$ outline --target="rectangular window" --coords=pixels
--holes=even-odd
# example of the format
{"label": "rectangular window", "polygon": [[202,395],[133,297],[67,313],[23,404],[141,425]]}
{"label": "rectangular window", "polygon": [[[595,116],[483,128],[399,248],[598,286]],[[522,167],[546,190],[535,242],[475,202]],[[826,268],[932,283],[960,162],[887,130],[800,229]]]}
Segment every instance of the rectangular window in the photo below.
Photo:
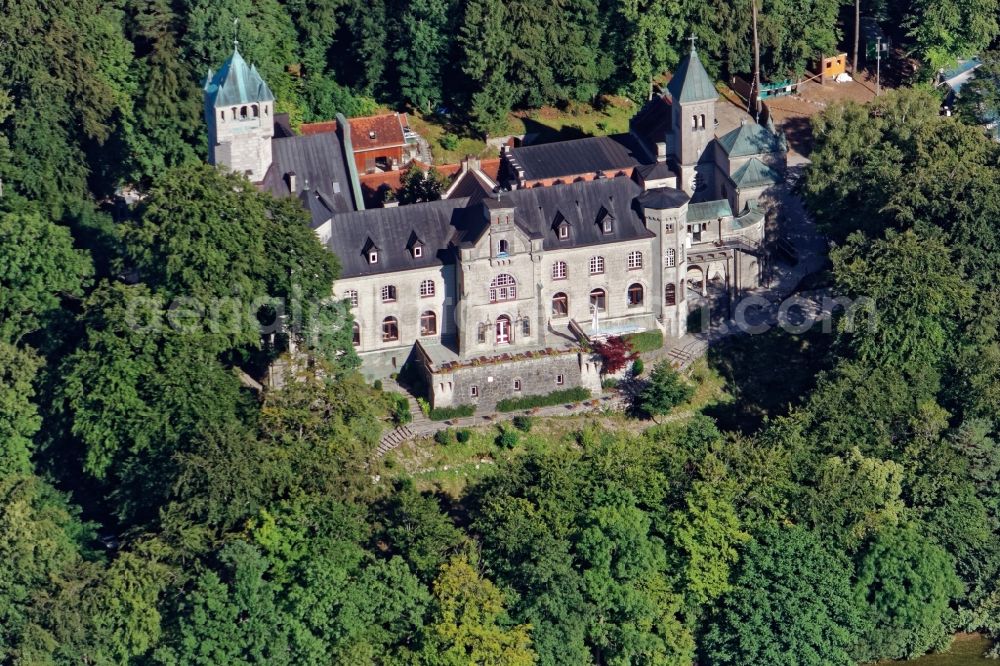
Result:
{"label": "rectangular window", "polygon": [[569,235],[569,229],[568,225],[563,225],[559,227],[559,239],[567,239]]}
{"label": "rectangular window", "polygon": [[530,336],[530,321],[527,317],[522,320],[522,334],[525,336]]}
{"label": "rectangular window", "polygon": [[413,247],[413,254],[414,258],[418,258],[422,257],[422,246],[418,245]]}
{"label": "rectangular window", "polygon": [[377,251],[371,251],[369,254],[369,261],[372,265],[373,264],[377,263],[378,258],[378,254]]}
{"label": "rectangular window", "polygon": [[561,374],[557,374],[555,378],[555,384],[559,386],[563,385],[564,383],[564,376]]}
{"label": "rectangular window", "polygon": [[479,396],[479,391],[478,386],[472,386],[470,390],[471,397],[475,398]]}
{"label": "rectangular window", "polygon": [[673,233],[674,231],[674,225],[671,223],[666,223],[664,226],[664,233]]}
{"label": "rectangular window", "polygon": [[521,380],[519,379],[514,379],[513,382],[513,390],[516,391],[521,391]]}
{"label": "rectangular window", "polygon": [[603,233],[608,234],[612,233],[613,228],[612,227],[612,223],[610,219],[605,219],[603,222]]}

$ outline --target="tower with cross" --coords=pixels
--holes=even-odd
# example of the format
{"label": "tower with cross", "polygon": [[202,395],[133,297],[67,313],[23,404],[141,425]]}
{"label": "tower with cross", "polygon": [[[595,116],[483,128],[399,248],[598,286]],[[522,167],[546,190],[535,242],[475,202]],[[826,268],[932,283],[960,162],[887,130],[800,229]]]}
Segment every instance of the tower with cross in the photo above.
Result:
{"label": "tower with cross", "polygon": [[700,167],[707,147],[714,137],[715,119],[715,106],[718,95],[713,82],[702,64],[696,49],[696,36],[692,35],[688,39],[691,43],[690,51],[681,62],[667,87],[671,96],[672,112],[672,154],[679,177],[678,185],[690,195],[711,185],[711,168]]}
{"label": "tower with cross", "polygon": [[261,182],[272,162],[272,140],[274,133],[274,96],[254,65],[249,65],[240,53],[234,21],[234,43],[233,52],[216,74],[209,70],[203,89],[205,118],[208,128],[208,159],[211,164],[225,165],[232,170],[246,175],[253,182]]}

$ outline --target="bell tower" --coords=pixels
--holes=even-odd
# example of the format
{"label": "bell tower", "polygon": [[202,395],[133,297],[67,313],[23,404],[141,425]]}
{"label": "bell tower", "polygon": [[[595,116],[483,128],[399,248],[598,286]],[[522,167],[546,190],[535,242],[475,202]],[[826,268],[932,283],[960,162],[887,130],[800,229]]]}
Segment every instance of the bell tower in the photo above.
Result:
{"label": "bell tower", "polygon": [[679,179],[678,186],[690,195],[711,185],[705,180],[711,177],[711,169],[697,169],[709,144],[714,139],[715,115],[715,105],[718,95],[714,85],[698,56],[692,35],[690,53],[682,60],[667,87],[672,99],[672,126],[674,137],[673,148]]}
{"label": "bell tower", "polygon": [[224,165],[234,171],[245,174],[252,182],[262,181],[272,161],[272,140],[274,132],[274,96],[254,65],[248,65],[238,50],[238,42],[234,42],[233,53],[216,73],[209,70],[203,89],[206,122],[208,127],[208,162],[215,165]]}

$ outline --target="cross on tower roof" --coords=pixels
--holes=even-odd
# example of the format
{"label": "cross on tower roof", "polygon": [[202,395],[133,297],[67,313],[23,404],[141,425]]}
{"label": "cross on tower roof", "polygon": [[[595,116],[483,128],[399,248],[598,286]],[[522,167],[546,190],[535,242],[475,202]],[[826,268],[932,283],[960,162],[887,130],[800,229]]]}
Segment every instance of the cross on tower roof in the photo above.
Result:
{"label": "cross on tower roof", "polygon": [[695,43],[697,39],[696,35],[692,33],[687,39],[691,42],[691,51],[695,51]]}
{"label": "cross on tower roof", "polygon": [[234,34],[234,41],[233,39],[234,46],[234,50],[238,50],[238,44],[239,46],[238,37],[238,18],[234,18],[233,24]]}

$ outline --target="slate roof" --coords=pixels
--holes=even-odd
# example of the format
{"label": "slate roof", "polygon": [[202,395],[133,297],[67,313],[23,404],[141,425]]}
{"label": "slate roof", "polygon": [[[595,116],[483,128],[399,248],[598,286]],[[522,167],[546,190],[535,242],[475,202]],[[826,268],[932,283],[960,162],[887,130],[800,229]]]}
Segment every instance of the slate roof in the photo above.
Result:
{"label": "slate roof", "polygon": [[733,213],[729,201],[725,199],[721,200],[711,201],[690,204],[688,208],[687,220],[690,222],[710,220],[714,220],[723,217],[732,217]]}
{"label": "slate roof", "polygon": [[[262,182],[262,188],[279,197],[296,196],[312,214],[312,228],[316,228],[334,214],[352,211],[355,207],[351,198],[351,187],[342,148],[336,132],[306,136],[297,136],[272,139],[273,161]],[[289,172],[295,173],[296,187],[294,192],[290,192],[286,178]]]}
{"label": "slate roof", "polygon": [[491,195],[496,184],[488,181],[488,176],[480,173],[473,169],[461,174],[447,190],[448,198],[468,198],[473,203],[481,201]]}
{"label": "slate roof", "polygon": [[674,102],[684,103],[715,100],[719,97],[711,78],[708,74],[698,56],[696,49],[692,47],[690,53],[682,60],[667,87]]}
{"label": "slate roof", "polygon": [[666,137],[672,130],[672,104],[665,95],[658,95],[647,101],[630,121],[630,128],[634,132],[651,146],[651,152],[655,153],[655,144],[666,141]]}
{"label": "slate roof", "polygon": [[236,48],[214,76],[210,68],[203,88],[206,95],[206,102],[216,107],[267,101],[274,101],[273,94],[254,66],[249,66]]}
{"label": "slate roof", "polygon": [[[646,228],[636,200],[643,193],[641,187],[629,178],[615,178],[519,190],[503,194],[501,203],[491,197],[477,203],[464,197],[398,207],[374,209],[336,215],[332,218],[328,246],[341,260],[343,278],[377,274],[454,263],[456,247],[476,242],[489,228],[487,208],[513,206],[516,225],[530,237],[543,239],[543,249],[552,250],[625,241],[651,237],[653,233]],[[413,258],[407,247],[413,233],[427,244],[427,248],[421,258]],[[369,240],[381,249],[378,264],[369,264],[363,250]],[[554,222],[563,217],[570,223],[570,238],[560,241]],[[604,234],[597,221],[610,214],[614,218],[612,233]],[[662,189],[674,201],[687,202],[687,196],[683,192]]]}
{"label": "slate roof", "polygon": [[637,140],[629,134],[618,134],[609,136],[592,137],[509,149],[509,153],[524,172],[526,180],[537,180],[591,175],[599,171],[628,170],[642,164],[653,163]]}
{"label": "slate roof", "polygon": [[639,197],[639,201],[643,207],[658,210],[666,210],[678,207],[689,202],[690,197],[681,190],[670,188],[658,188],[643,192]]}
{"label": "slate roof", "polygon": [[784,152],[782,140],[776,133],[756,123],[747,122],[717,139],[724,151],[731,157],[744,157],[767,153]]}
{"label": "slate roof", "polygon": [[776,184],[783,181],[781,174],[766,165],[758,159],[754,157],[732,174],[731,178],[735,185],[740,188],[752,188],[766,186]]}
{"label": "slate roof", "polygon": [[656,180],[673,177],[675,175],[668,165],[664,162],[658,162],[654,164],[641,165],[635,169],[641,175],[644,180]]}

